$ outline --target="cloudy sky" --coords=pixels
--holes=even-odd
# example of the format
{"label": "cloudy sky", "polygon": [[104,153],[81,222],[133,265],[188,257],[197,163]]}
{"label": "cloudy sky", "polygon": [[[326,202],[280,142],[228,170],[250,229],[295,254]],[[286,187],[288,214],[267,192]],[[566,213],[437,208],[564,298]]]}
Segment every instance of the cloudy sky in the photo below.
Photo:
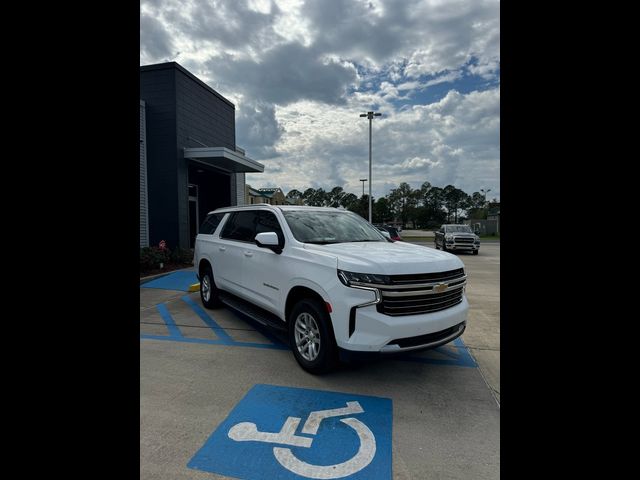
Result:
{"label": "cloudy sky", "polygon": [[264,174],[247,174],[247,182],[255,187],[280,186],[283,190],[341,186],[347,191],[362,195],[361,178],[368,178],[368,120],[358,115],[373,110],[383,114],[373,120],[373,195],[378,198],[403,181],[417,189],[425,180],[438,187],[452,184],[468,193],[490,188],[489,198],[499,198],[500,54],[499,2],[478,0],[142,0],[140,24],[140,65],[172,61],[178,62],[236,105],[236,142],[249,157],[266,165]]}

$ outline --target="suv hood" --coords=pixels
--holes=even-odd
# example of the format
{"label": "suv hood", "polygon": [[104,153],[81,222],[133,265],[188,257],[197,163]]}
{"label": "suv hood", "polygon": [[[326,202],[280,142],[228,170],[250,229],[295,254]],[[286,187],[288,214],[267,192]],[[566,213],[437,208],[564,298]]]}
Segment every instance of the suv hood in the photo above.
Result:
{"label": "suv hood", "polygon": [[311,251],[317,251],[333,255],[337,258],[337,269],[362,273],[372,273],[392,275],[403,274],[427,273],[451,270],[464,267],[462,261],[455,255],[430,248],[407,243],[373,242],[353,242],[322,245],[310,244],[305,244],[304,248]]}

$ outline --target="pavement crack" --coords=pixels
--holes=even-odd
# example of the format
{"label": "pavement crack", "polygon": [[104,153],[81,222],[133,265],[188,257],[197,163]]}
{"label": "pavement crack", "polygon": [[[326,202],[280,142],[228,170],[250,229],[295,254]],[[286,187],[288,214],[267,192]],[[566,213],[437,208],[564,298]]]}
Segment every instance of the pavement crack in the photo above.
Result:
{"label": "pavement crack", "polygon": [[480,350],[487,351],[495,351],[500,352],[500,348],[490,347],[475,346],[471,345],[465,343],[465,346],[470,349]]}

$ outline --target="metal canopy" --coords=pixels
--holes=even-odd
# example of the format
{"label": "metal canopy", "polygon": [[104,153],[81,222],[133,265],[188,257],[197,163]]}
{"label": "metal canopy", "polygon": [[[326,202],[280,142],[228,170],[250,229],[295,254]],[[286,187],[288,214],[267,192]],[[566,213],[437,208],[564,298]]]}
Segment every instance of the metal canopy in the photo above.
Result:
{"label": "metal canopy", "polygon": [[192,160],[233,173],[251,172],[258,173],[264,172],[264,165],[251,159],[240,152],[231,150],[224,147],[207,147],[205,148],[184,148],[184,158]]}

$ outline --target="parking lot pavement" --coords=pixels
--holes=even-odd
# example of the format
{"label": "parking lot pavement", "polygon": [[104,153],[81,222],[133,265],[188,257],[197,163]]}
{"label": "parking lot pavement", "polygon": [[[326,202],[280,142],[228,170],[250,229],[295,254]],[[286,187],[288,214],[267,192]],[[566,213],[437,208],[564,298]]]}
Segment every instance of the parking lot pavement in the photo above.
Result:
{"label": "parking lot pavement", "polygon": [[[463,261],[468,278],[466,293],[470,307],[467,328],[463,336],[464,341],[470,352],[477,362],[481,372],[495,396],[498,404],[500,400],[500,246],[499,242],[483,242],[478,255],[473,255],[469,253],[454,253]],[[430,248],[434,248],[433,242],[411,242]]]}
{"label": "parking lot pavement", "polygon": [[[319,478],[316,469],[324,469],[325,478],[338,478],[326,468],[343,468],[344,478],[378,478],[499,479],[499,435],[500,413],[494,395],[499,399],[499,316],[498,290],[499,246],[484,246],[479,256],[461,254],[470,281],[467,291],[471,307],[467,332],[455,343],[404,358],[387,358],[362,364],[346,365],[330,375],[314,376],[302,371],[282,339],[229,309],[204,310],[197,293],[140,288],[140,479],[281,478]],[[346,406],[355,401],[363,411],[348,418],[322,420],[316,437],[302,433],[284,435],[286,419],[301,419],[298,431],[311,420],[311,413]],[[228,426],[240,424],[254,428],[240,430],[253,441],[235,441]],[[387,423],[380,421],[386,415],[375,409],[387,401],[391,418]],[[293,458],[278,464],[275,451],[289,453]],[[316,442],[308,448],[286,442],[305,441],[304,436]],[[295,474],[295,460],[302,466],[301,475]],[[356,430],[357,419],[369,428]],[[367,440],[366,430],[374,440]]]}

